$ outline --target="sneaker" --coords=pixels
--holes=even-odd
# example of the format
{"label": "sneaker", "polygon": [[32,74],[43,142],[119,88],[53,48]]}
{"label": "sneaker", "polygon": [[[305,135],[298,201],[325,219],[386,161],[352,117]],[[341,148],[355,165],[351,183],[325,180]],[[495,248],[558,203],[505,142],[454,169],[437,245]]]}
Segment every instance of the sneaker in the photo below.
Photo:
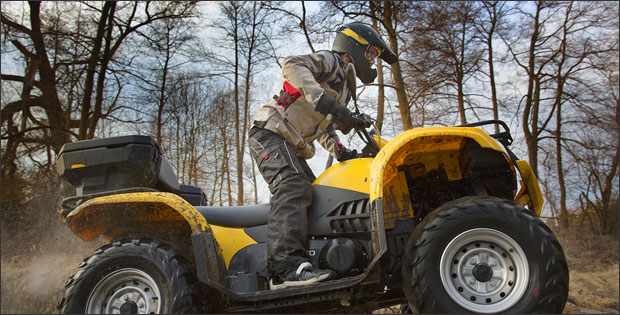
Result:
{"label": "sneaker", "polygon": [[310,262],[304,262],[297,268],[283,274],[270,279],[269,285],[271,290],[276,290],[288,287],[294,287],[307,285],[329,279],[334,276],[335,273],[331,270],[325,269],[327,270],[314,269]]}

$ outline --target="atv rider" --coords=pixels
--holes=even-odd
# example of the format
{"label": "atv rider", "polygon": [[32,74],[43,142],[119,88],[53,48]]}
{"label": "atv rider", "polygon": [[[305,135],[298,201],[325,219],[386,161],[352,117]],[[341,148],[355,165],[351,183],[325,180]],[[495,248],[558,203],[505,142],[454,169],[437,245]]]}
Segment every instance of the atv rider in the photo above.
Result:
{"label": "atv rider", "polygon": [[[338,29],[331,51],[326,50],[304,55],[286,57],[282,64],[282,72],[285,80],[279,95],[274,95],[272,100],[259,109],[249,133],[250,154],[255,161],[272,194],[270,212],[268,221],[267,266],[270,273],[270,289],[274,290],[287,287],[304,285],[328,279],[333,276],[334,271],[316,269],[309,263],[306,252],[307,234],[307,212],[312,204],[312,183],[316,178],[305,160],[313,157],[315,153],[314,140],[316,140],[340,162],[357,156],[357,152],[342,147],[334,128],[346,134],[360,122],[354,118],[346,107],[351,95],[346,83],[348,73],[354,73],[365,84],[373,83],[377,75],[376,69],[371,69],[377,56],[391,65],[398,59],[373,28],[362,24],[352,23],[343,26]],[[356,71],[349,70],[350,62]]]}

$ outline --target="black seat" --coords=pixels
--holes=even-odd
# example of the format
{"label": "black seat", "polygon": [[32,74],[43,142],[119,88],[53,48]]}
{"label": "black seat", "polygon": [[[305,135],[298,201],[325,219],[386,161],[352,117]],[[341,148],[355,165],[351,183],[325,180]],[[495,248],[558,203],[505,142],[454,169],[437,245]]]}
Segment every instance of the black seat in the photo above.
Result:
{"label": "black seat", "polygon": [[224,207],[213,207],[199,206],[195,207],[204,217],[209,224],[211,224],[228,227],[252,227],[267,224],[268,217],[270,209],[270,204],[261,204],[259,205],[238,206]]}

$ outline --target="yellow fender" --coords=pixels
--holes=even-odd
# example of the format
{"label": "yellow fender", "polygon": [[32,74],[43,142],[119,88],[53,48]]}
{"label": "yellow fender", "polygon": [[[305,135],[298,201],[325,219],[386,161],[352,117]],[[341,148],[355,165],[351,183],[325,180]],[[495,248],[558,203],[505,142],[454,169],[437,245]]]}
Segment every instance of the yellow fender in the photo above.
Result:
{"label": "yellow fender", "polygon": [[[88,200],[69,213],[66,218],[67,223],[77,236],[86,241],[92,241],[100,235],[105,235],[108,239],[112,239],[120,233],[130,230],[134,226],[144,223],[164,222],[173,223],[179,223],[183,226],[188,226],[188,238],[190,233],[210,231],[209,225],[202,215],[190,204],[182,198],[175,194],[162,192],[140,192],[111,195]],[[155,225],[163,228],[167,225]]]}
{"label": "yellow fender", "polygon": [[[371,167],[370,184],[370,201],[373,201],[383,196],[383,185],[386,179],[386,173],[393,174],[397,174],[396,170],[390,169],[395,165],[397,160],[406,156],[409,150],[414,150],[419,143],[413,141],[419,138],[430,137],[438,137],[445,136],[455,138],[470,138],[477,142],[481,147],[495,150],[503,153],[508,157],[503,147],[481,129],[470,127],[427,127],[425,128],[411,129],[400,134],[385,144],[374,160]],[[425,151],[433,152],[435,144],[432,139],[427,142],[422,142],[428,147]]]}
{"label": "yellow fender", "polygon": [[522,206],[527,206],[538,216],[540,216],[544,202],[543,195],[535,175],[528,162],[521,160],[517,160],[516,163],[523,179],[521,181],[521,187],[519,192],[515,198],[515,203],[516,203]]}

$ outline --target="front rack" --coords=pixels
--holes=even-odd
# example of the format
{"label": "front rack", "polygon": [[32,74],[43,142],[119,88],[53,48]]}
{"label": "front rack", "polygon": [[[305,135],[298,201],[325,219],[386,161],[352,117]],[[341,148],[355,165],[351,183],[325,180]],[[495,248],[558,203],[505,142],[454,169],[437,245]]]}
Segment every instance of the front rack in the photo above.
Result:
{"label": "front rack", "polygon": [[511,135],[510,130],[506,123],[500,120],[487,120],[473,123],[465,124],[456,127],[474,127],[494,124],[497,125],[501,125],[505,131],[498,133],[489,135],[494,138],[507,147],[513,143],[513,139]]}

